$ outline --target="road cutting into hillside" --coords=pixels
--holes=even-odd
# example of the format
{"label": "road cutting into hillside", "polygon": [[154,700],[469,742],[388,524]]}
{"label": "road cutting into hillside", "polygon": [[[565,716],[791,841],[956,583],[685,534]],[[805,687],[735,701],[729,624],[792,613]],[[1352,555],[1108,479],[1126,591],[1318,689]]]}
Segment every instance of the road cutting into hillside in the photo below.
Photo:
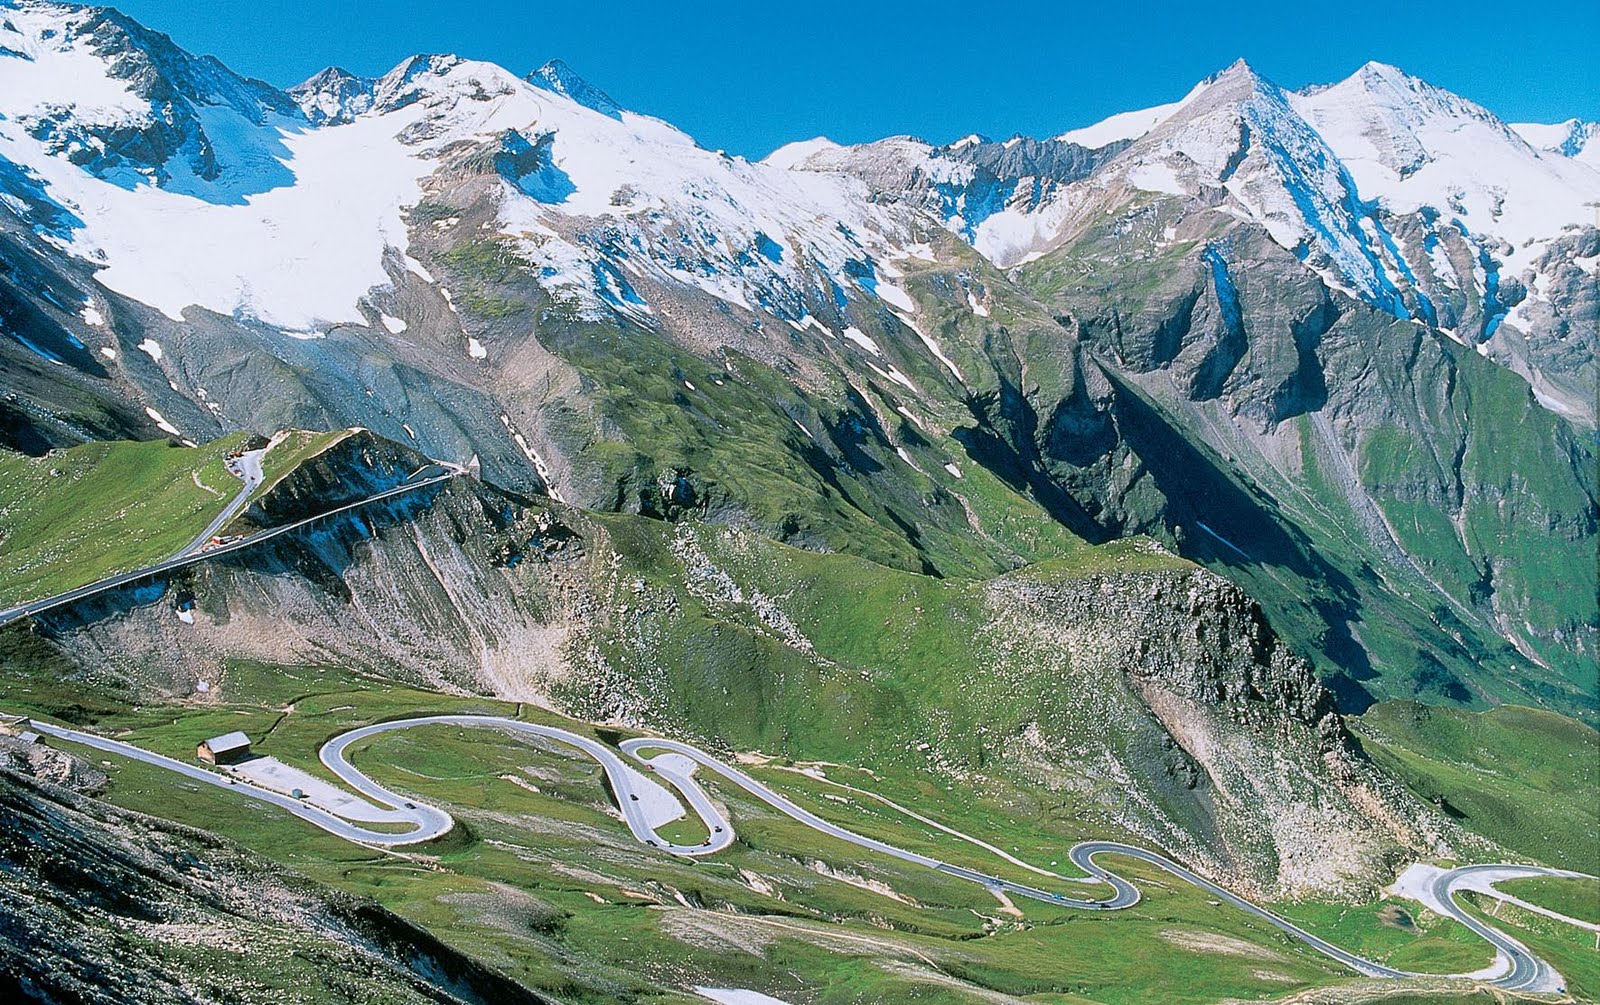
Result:
{"label": "road cutting into hillside", "polygon": [[[212,548],[195,551],[195,545],[209,541],[214,530],[209,526],[203,535],[172,558],[144,568],[110,576],[77,588],[0,611],[0,627],[25,618],[46,613],[112,590],[253,546],[321,521],[365,506],[446,482],[463,474],[466,470],[458,465],[434,462],[416,472],[401,484],[294,522],[254,533]],[[229,506],[242,505],[249,493],[245,490]],[[417,477],[430,469],[439,472],[427,477]],[[214,521],[214,528],[222,526]]]}
{"label": "road cutting into hillside", "polygon": [[[613,747],[566,729],[488,715],[432,715],[382,722],[347,731],[328,741],[318,753],[324,766],[361,796],[396,812],[392,819],[411,822],[413,829],[399,833],[372,830],[321,807],[223,773],[157,754],[118,740],[35,720],[32,727],[42,734],[170,770],[187,778],[279,807],[343,839],[367,845],[390,848],[429,842],[451,831],[455,820],[446,810],[413,800],[374,781],[348,759],[367,741],[384,733],[430,725],[493,729],[559,743],[587,755],[603,769],[624,822],[637,842],[665,853],[700,858],[726,850],[735,838],[733,825],[694,776],[702,770],[820,834],[1001,893],[1079,910],[1114,911],[1134,906],[1141,899],[1137,886],[1099,863],[1100,856],[1119,855],[1145,862],[1264,922],[1362,976],[1380,978],[1461,976],[1512,991],[1549,992],[1564,990],[1562,977],[1520,942],[1472,916],[1456,903],[1454,895],[1484,883],[1539,876],[1581,878],[1583,874],[1541,867],[1504,864],[1466,866],[1419,875],[1415,866],[1397,887],[1397,891],[1462,924],[1496,949],[1496,960],[1489,970],[1472,975],[1427,975],[1398,970],[1341,949],[1292,922],[1237,895],[1158,852],[1114,841],[1085,841],[1070,848],[1068,858],[1084,876],[1066,876],[1030,867],[1034,871],[1064,882],[1108,886],[1107,897],[1078,898],[951,863],[854,832],[809,811],[733,765],[688,743],[660,738],[633,738]],[[707,838],[697,845],[663,839],[656,828],[685,815],[680,796],[705,827]]]}
{"label": "road cutting into hillside", "polygon": [[268,447],[244,452],[228,462],[230,471],[242,480],[241,489],[216,517],[187,545],[173,557],[180,558],[199,553],[243,508],[264,478],[262,463],[264,455],[272,448]]}

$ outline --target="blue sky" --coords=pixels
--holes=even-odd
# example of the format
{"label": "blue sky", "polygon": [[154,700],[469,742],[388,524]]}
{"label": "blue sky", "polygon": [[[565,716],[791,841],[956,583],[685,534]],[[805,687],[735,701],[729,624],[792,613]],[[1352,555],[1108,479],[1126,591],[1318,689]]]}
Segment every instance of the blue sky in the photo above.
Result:
{"label": "blue sky", "polygon": [[[440,4],[402,0],[308,3],[303,0],[122,0],[116,5],[192,50],[217,55],[237,71],[286,87],[333,63],[362,74],[378,74],[414,52],[454,52],[524,72],[558,56],[625,106],[672,121],[706,145],[758,158],[784,142],[822,134],[849,143],[905,132],[944,142],[974,131],[1002,139],[1013,134],[1049,135],[1123,111],[1177,99],[1197,81],[1243,56],[1262,74],[1288,87],[1340,79],[1371,58],[1387,62],[1482,103],[1510,121],[1600,118],[1600,2],[1558,0],[1526,15],[1503,3],[1455,2],[1230,3],[1008,2],[752,2],[650,3],[483,0]],[[1321,19],[1309,25],[1289,10]]]}

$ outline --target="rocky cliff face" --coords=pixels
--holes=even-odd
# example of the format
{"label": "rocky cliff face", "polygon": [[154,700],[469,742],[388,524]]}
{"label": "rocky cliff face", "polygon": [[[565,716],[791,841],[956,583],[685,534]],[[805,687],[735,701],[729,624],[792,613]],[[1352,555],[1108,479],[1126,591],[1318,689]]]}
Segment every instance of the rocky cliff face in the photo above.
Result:
{"label": "rocky cliff face", "polygon": [[[197,194],[238,196],[243,191],[260,190],[262,168],[283,178],[283,168],[272,160],[272,144],[254,145],[251,127],[271,123],[293,129],[300,124],[298,111],[287,95],[259,81],[239,77],[212,57],[193,57],[168,38],[109,8],[83,8],[59,18],[48,8],[7,9],[0,27],[0,40],[9,59],[36,62],[47,99],[24,114],[18,123],[49,152],[99,177],[129,186],[143,182]],[[103,65],[106,78],[126,89],[114,100],[106,101],[107,92],[92,93],[93,81],[80,65],[40,59],[39,43],[48,49],[80,52]]]}
{"label": "rocky cliff face", "polygon": [[1024,647],[1066,694],[1014,740],[1015,753],[1044,787],[1069,790],[1098,782],[1118,794],[1109,814],[1129,829],[1206,865],[1232,882],[1265,894],[1295,896],[1378,883],[1405,856],[1447,854],[1454,831],[1359,755],[1334,707],[1333,696],[1272,633],[1258,607],[1227,581],[1199,569],[1045,582],[1024,572],[1000,579],[987,589],[995,620],[988,633],[992,647],[1014,657]]}
{"label": "rocky cliff face", "polygon": [[[216,680],[223,662],[237,657],[275,663],[335,662],[450,691],[481,690],[516,698],[537,698],[529,684],[539,667],[557,662],[561,641],[579,615],[582,574],[568,571],[585,560],[581,543],[562,517],[592,527],[581,518],[462,481],[372,505],[240,555],[192,567],[168,581],[110,594],[45,621],[81,660],[168,694],[191,695],[201,680]],[[340,462],[367,452],[382,463],[402,451],[377,449],[368,440],[319,459],[246,515],[279,511],[300,516],[309,494]],[[178,603],[193,603],[193,627],[175,617]],[[389,481],[381,470],[362,469],[377,483]]]}
{"label": "rocky cliff face", "polygon": [[[1228,568],[1266,603],[1285,630],[1294,631],[1278,588],[1260,575],[1269,565],[1300,580],[1319,621],[1319,635],[1294,640],[1336,678],[1343,700],[1360,703],[1377,663],[1423,659],[1432,669],[1413,678],[1417,691],[1447,697],[1497,693],[1506,682],[1535,701],[1572,701],[1591,684],[1597,627],[1591,603],[1552,598],[1532,582],[1559,567],[1573,582],[1593,582],[1582,543],[1591,540],[1595,494],[1592,438],[1543,409],[1520,383],[1467,348],[1328,289],[1260,228],[1193,214],[1165,199],[1129,211],[1137,222],[1131,230],[1091,227],[1066,246],[1024,268],[1024,283],[1066,312],[1115,389],[1103,410],[1114,431],[1097,451],[1048,459],[1056,475],[1104,524],[1177,537],[1186,553]],[[1129,284],[1103,284],[1095,278],[1126,259],[1128,241],[1152,242]],[[1028,407],[1047,416],[1059,391],[1042,389]],[[1051,434],[1046,426],[1033,437],[1042,458],[1051,458]],[[1122,460],[1124,479],[1089,476]],[[1473,664],[1496,666],[1496,683],[1477,678]],[[1358,636],[1345,628],[1358,610],[1368,627]],[[1557,544],[1535,557],[1534,542],[1551,534]],[[1384,568],[1385,585],[1362,569]],[[1428,624],[1460,626],[1437,636]]]}

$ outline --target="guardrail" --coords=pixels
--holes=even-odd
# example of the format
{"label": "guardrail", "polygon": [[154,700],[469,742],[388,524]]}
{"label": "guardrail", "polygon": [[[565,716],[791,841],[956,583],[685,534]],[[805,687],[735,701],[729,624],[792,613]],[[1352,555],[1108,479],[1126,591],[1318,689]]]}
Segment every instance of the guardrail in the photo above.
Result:
{"label": "guardrail", "polygon": [[[180,555],[148,567],[107,577],[81,587],[0,611],[0,627],[59,608],[120,587],[240,550],[349,511],[450,480],[465,472],[457,466],[439,464],[444,473],[418,481],[410,481],[356,501],[278,527],[270,528],[217,547]],[[424,471],[425,467],[413,473],[412,478]]]}

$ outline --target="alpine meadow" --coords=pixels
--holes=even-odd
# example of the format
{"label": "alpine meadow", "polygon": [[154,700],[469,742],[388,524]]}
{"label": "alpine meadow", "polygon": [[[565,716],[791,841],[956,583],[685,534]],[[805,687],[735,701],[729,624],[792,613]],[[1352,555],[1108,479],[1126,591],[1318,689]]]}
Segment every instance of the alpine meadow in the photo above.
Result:
{"label": "alpine meadow", "polygon": [[[1600,1001],[1600,435],[1600,122],[1520,123],[1381,61],[1328,84],[1283,88],[1241,59],[1153,106],[1045,137],[795,141],[759,160],[705,147],[668,122],[624,107],[559,59],[527,73],[457,55],[415,55],[374,77],[331,67],[287,89],[244,75],[113,8],[0,0],[0,1001],[64,1004],[1147,1005]],[[737,116],[764,114],[746,93],[707,93]]]}

